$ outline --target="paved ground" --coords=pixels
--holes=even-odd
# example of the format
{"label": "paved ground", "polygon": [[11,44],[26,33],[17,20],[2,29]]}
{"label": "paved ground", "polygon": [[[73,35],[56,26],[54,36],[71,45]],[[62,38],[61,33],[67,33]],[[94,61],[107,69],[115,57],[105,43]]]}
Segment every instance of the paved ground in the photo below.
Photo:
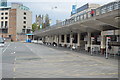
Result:
{"label": "paved ground", "polygon": [[103,57],[92,56],[83,54],[76,52],[71,51],[66,49],[53,48],[41,45],[36,44],[24,43],[6,43],[6,45],[3,49],[2,57],[2,61],[3,65],[2,64],[3,69],[2,70],[3,73],[2,77],[5,78],[117,78],[118,76],[118,61],[115,59],[106,59]]}

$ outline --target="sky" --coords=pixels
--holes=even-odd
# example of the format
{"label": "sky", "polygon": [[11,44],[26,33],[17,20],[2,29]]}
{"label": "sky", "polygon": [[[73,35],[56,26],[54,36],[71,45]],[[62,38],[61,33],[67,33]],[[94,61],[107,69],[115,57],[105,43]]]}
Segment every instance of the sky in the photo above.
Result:
{"label": "sky", "polygon": [[[114,0],[17,0],[17,2],[22,3],[26,6],[29,7],[32,12],[32,23],[36,22],[35,21],[35,16],[38,15],[42,14],[43,15],[48,14],[51,20],[52,20],[51,23],[52,21],[51,25],[55,24],[56,22],[56,20],[62,20],[62,21],[70,17],[72,8],[72,5],[76,4],[78,9],[79,7],[84,5],[88,3],[94,3],[102,5],[109,3],[113,1],[116,1]],[[8,2],[16,2],[16,0],[8,0]],[[55,8],[56,7],[58,8]]]}

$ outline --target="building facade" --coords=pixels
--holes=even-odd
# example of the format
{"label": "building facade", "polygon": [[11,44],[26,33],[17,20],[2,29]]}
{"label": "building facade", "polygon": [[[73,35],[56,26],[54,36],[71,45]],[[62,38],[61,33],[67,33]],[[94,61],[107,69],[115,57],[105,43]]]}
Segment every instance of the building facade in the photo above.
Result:
{"label": "building facade", "polygon": [[25,34],[30,33],[31,33],[32,29],[32,12],[29,10],[30,9],[22,4],[17,3],[13,3],[12,2],[11,7],[1,7],[0,10],[1,15],[0,18],[1,18],[0,21],[0,29],[1,27],[0,31],[1,30],[0,34],[2,37],[11,39],[13,41],[18,41],[25,40],[26,36]]}
{"label": "building facade", "polygon": [[[93,8],[87,8],[80,11],[79,13],[73,14],[70,18],[63,21],[58,24],[56,24],[52,26],[50,26],[50,28],[36,32],[33,34],[39,36],[43,38],[43,42],[47,44],[51,44],[55,43],[59,46],[67,47],[72,48],[74,48],[81,51],[87,51],[91,53],[98,52],[96,53],[100,54],[98,53],[103,54],[107,53],[116,55],[119,54],[120,54],[120,27],[119,22],[120,24],[120,18],[118,12],[120,10],[119,3],[120,5],[120,1],[114,1],[116,2],[112,2],[105,5]],[[94,10],[94,15],[91,15],[91,10]]]}

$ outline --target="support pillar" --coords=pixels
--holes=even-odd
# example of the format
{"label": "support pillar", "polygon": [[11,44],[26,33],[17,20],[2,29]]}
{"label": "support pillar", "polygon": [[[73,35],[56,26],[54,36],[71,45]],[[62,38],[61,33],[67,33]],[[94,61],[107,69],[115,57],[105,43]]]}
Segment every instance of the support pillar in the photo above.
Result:
{"label": "support pillar", "polygon": [[57,45],[59,45],[59,35],[57,35]]}
{"label": "support pillar", "polygon": [[67,40],[67,35],[65,33],[64,38],[64,45],[66,48]]}
{"label": "support pillar", "polygon": [[77,39],[78,47],[80,47],[80,34],[79,32],[77,36],[79,37]]}
{"label": "support pillar", "polygon": [[87,48],[88,52],[90,52],[91,42],[91,34],[92,33],[88,32],[87,42],[87,46],[88,50]]}
{"label": "support pillar", "polygon": [[105,50],[105,45],[106,47],[105,42],[106,44],[105,37],[103,31],[101,33],[101,54],[104,54]]}

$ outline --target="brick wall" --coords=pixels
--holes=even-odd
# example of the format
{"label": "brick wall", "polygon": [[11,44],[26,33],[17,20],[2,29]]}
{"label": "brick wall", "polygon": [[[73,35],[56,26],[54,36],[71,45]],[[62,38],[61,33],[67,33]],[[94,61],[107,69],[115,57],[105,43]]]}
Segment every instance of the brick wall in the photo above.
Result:
{"label": "brick wall", "polygon": [[10,9],[9,14],[9,35],[11,35],[11,39],[14,41],[18,40],[16,38],[16,9]]}

